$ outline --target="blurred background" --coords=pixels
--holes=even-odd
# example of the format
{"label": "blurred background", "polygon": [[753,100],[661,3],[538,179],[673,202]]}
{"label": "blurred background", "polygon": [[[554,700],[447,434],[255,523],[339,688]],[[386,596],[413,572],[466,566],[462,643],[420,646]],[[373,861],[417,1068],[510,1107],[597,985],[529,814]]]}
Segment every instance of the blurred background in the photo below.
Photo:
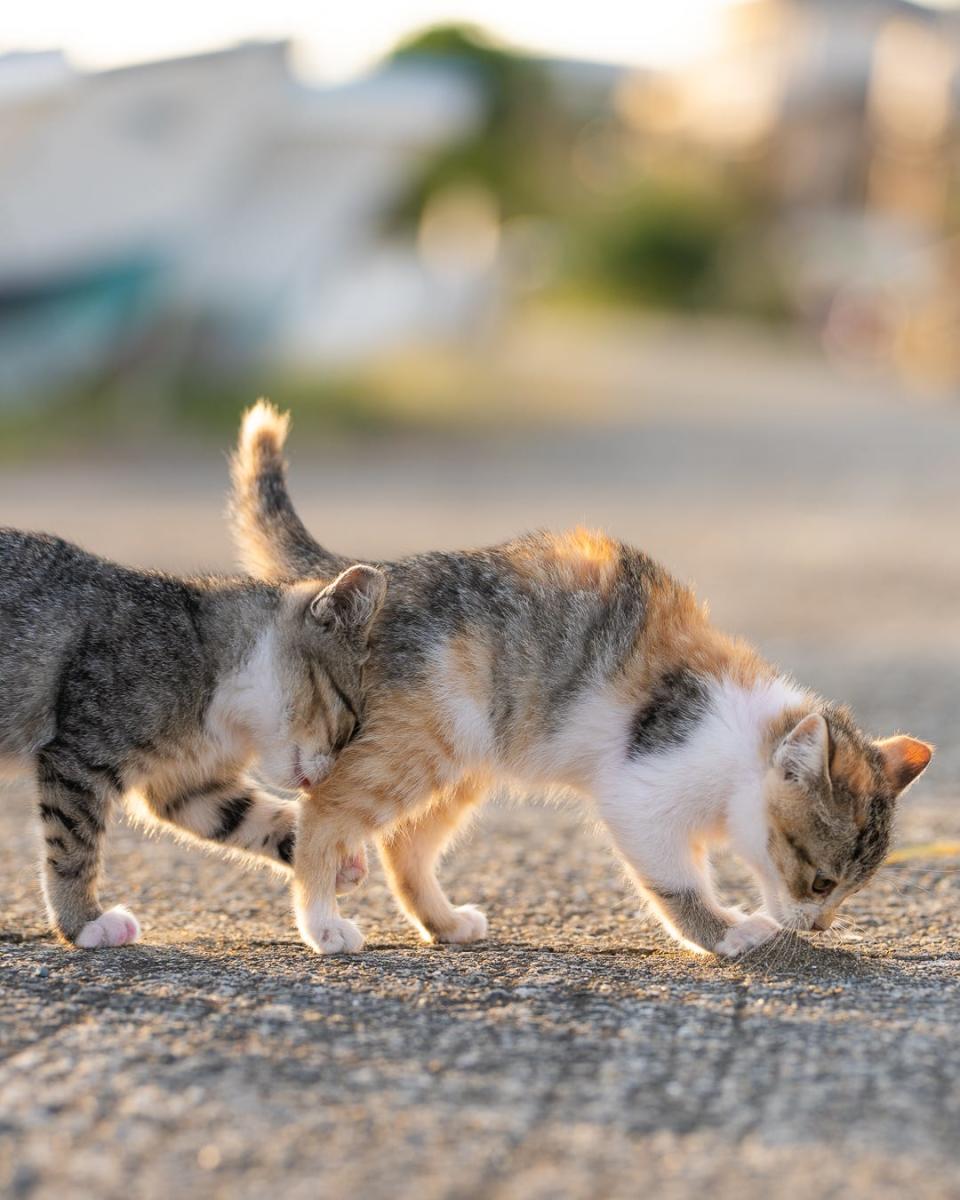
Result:
{"label": "blurred background", "polygon": [[[839,371],[927,398],[954,397],[960,384],[960,12],[892,0],[699,0],[671,6],[600,5],[562,15],[552,5],[488,3],[360,3],[335,19],[288,0],[266,16],[242,4],[216,19],[174,2],[153,31],[114,4],[93,3],[80,31],[65,5],[39,3],[0,21],[0,414],[9,438],[107,429],[114,435],[232,427],[237,406],[262,389],[346,428],[477,422],[607,406],[606,397],[563,386],[550,369],[554,347],[586,368],[599,334],[629,350],[653,312],[698,337],[704,322],[728,335],[732,371],[745,353],[787,338],[802,342]],[[450,16],[426,28],[412,28],[419,15]]]}
{"label": "blurred background", "polygon": [[114,0],[83,6],[39,0],[0,17],[0,521],[54,530],[118,558],[174,568],[231,564],[222,518],[224,455],[243,407],[262,392],[294,411],[293,491],[312,528],[339,548],[370,556],[499,539],[534,525],[587,521],[641,544],[701,587],[722,623],[746,633],[814,685],[855,702],[874,727],[902,725],[941,741],[940,778],[960,778],[951,714],[957,710],[960,472],[960,9],[895,0],[685,0],[682,4],[561,6],[500,0],[358,0],[341,12],[298,0],[199,6],[171,0],[152,24]]}

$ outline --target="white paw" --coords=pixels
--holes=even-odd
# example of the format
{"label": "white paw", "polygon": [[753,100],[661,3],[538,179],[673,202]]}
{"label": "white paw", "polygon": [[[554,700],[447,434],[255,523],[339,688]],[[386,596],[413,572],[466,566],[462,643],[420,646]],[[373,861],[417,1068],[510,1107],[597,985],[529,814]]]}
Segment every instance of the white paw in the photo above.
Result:
{"label": "white paw", "polygon": [[95,920],[87,923],[81,930],[76,940],[76,944],[79,948],[88,949],[119,946],[136,941],[140,935],[140,928],[137,920],[128,910],[121,906],[117,906],[105,912]]}
{"label": "white paw", "polygon": [[735,957],[751,950],[769,941],[779,933],[781,927],[772,918],[761,913],[757,913],[745,918],[730,928],[715,948],[715,954],[725,957]]}
{"label": "white paw", "polygon": [[474,905],[464,905],[455,909],[456,917],[456,922],[453,928],[445,932],[436,934],[434,940],[438,942],[452,944],[462,944],[474,942],[485,938],[487,934],[487,920],[484,913]]}
{"label": "white paw", "polygon": [[353,890],[361,884],[365,878],[368,872],[366,851],[362,849],[361,851],[342,860],[339,864],[336,879],[336,894],[340,895]]}
{"label": "white paw", "polygon": [[300,932],[307,944],[320,954],[353,953],[362,949],[364,940],[360,931],[354,923],[342,917],[304,914],[299,921]]}

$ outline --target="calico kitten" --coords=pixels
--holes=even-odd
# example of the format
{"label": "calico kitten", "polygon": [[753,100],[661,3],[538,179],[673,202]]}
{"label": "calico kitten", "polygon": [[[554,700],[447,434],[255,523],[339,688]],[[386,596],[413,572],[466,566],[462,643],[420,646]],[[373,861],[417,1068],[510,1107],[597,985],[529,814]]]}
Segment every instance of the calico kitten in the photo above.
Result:
{"label": "calico kitten", "polygon": [[[427,938],[461,943],[484,937],[487,921],[476,908],[452,906],[436,880],[435,863],[449,837],[495,778],[573,788],[590,799],[641,891],[673,936],[694,949],[736,956],[772,938],[780,927],[825,929],[846,897],[866,884],[886,855],[895,800],[931,760],[931,747],[906,735],[875,742],[858,730],[847,711],[784,679],[749,647],[716,631],[691,592],[643,553],[598,533],[577,530],[564,534],[536,533],[490,549],[418,555],[386,566],[388,597],[371,639],[365,733],[346,750],[332,775],[305,800],[295,858],[295,906],[301,934],[318,951],[358,950],[363,940],[355,925],[339,916],[334,892],[338,861],[376,834],[393,889],[404,911]],[[233,467],[235,532],[246,562],[253,573],[270,578],[343,570],[352,560],[325,551],[307,532],[289,503],[281,454],[288,420],[262,402],[247,414]],[[719,905],[710,880],[709,846],[726,838],[756,874],[766,906],[751,915]]]}
{"label": "calico kitten", "polygon": [[[285,869],[292,859],[299,805],[260,792],[243,773],[255,757],[268,781],[288,790],[317,785],[359,728],[367,633],[384,595],[384,575],[373,567],[353,565],[327,586],[315,579],[287,586],[209,578],[185,580],[118,567],[57,538],[0,528],[0,757],[31,765],[36,772],[44,837],[43,888],[51,920],[60,936],[82,948],[119,945],[138,937],[138,922],[122,906],[103,912],[97,894],[105,820],[115,799],[133,796],[146,816],[211,845]],[[349,881],[353,863],[342,865]]]}

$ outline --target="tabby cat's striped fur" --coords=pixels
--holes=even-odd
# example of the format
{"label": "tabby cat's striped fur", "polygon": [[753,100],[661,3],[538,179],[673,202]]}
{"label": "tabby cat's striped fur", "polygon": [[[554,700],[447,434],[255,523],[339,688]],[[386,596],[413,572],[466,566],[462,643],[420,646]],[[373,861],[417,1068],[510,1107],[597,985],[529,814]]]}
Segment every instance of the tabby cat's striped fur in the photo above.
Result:
{"label": "tabby cat's striped fur", "polygon": [[[120,797],[136,798],[148,817],[225,850],[285,869],[292,859],[298,805],[263,793],[244,774],[255,758],[267,780],[289,790],[318,783],[358,728],[368,627],[383,598],[384,578],[374,567],[352,566],[330,584],[308,581],[284,587],[249,581],[185,580],[118,567],[57,538],[0,528],[0,757],[35,769],[44,837],[43,878],[50,919],[61,937],[83,948],[121,944],[138,936],[138,922],[121,906],[103,913],[98,896],[102,841],[109,808]],[[353,864],[340,867],[349,879]]]}

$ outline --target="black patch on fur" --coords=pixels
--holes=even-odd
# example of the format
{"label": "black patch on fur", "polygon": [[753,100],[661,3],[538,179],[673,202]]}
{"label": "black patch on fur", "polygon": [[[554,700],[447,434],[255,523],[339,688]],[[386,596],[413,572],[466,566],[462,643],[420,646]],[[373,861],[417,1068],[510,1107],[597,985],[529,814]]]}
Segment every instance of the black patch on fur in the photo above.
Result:
{"label": "black patch on fur", "polygon": [[84,769],[95,775],[104,777],[115,792],[122,795],[125,790],[122,779],[117,769],[109,763],[83,759],[77,752],[77,758]]}
{"label": "black patch on fur", "polygon": [[248,795],[242,795],[232,798],[222,803],[219,810],[220,823],[216,830],[210,835],[212,840],[223,842],[230,838],[237,830],[245,819],[253,803],[252,798]]}
{"label": "black patch on fur", "polygon": [[292,833],[287,833],[277,844],[277,854],[280,860],[289,865],[293,863],[293,859],[295,840],[295,835]]}
{"label": "black patch on fur", "polygon": [[875,796],[872,800],[866,822],[860,831],[850,856],[851,863],[855,866],[857,879],[866,879],[880,866],[886,856],[890,841],[893,804],[884,796]]}
{"label": "black patch on fur", "polygon": [[196,789],[175,795],[161,804],[162,814],[168,820],[175,821],[177,814],[181,813],[185,808],[199,800],[213,795],[219,791],[225,790],[230,784],[230,780],[214,780]]}
{"label": "black patch on fur", "polygon": [[272,540],[276,541],[276,557],[284,559],[284,568],[303,575],[337,573],[352,564],[352,560],[328,551],[311,536],[293,507],[286,486],[285,473],[274,435],[264,430],[258,437],[252,453],[256,463],[256,473],[253,494],[257,515],[266,526]]}
{"label": "black patch on fur", "polygon": [[657,899],[673,925],[685,938],[707,950],[714,950],[729,928],[708,906],[701,895],[693,889],[669,890],[647,883],[646,887]]}
{"label": "black patch on fur", "polygon": [[58,807],[41,803],[39,809],[43,820],[57,820],[78,843],[88,849],[93,849],[93,843],[75,818]]}
{"label": "black patch on fur", "polygon": [[91,789],[82,783],[68,777],[52,768],[42,770],[42,782],[74,797],[86,800],[91,797]]}
{"label": "black patch on fur", "polygon": [[631,729],[628,756],[634,758],[660,750],[680,746],[689,738],[706,713],[709,705],[709,695],[705,681],[686,668],[680,668],[664,675],[654,690],[649,701],[636,715]]}
{"label": "black patch on fur", "polygon": [[344,708],[352,717],[356,727],[360,720],[357,707],[334,677],[328,668],[324,665],[323,670],[336,696]]}
{"label": "black patch on fur", "polygon": [[[547,720],[551,728],[558,729],[572,702],[588,687],[615,675],[629,659],[636,645],[636,639],[646,622],[647,599],[650,589],[663,579],[663,573],[651,559],[630,547],[620,546],[616,576],[607,590],[600,592],[588,591],[593,611],[585,628],[576,623],[567,631],[567,637],[550,646],[550,662],[570,663],[570,667],[550,689]],[[542,633],[546,640],[553,636],[551,629]]]}
{"label": "black patch on fur", "polygon": [[75,866],[65,866],[60,864],[57,860],[52,857],[47,857],[47,863],[58,877],[65,880],[75,880],[89,874],[89,863],[85,862]]}
{"label": "black patch on fur", "polygon": [[[258,477],[258,495],[261,511],[266,518],[274,518],[280,515],[289,516],[290,507],[283,473],[274,463],[261,467]],[[268,451],[272,451],[273,447],[269,444]]]}

